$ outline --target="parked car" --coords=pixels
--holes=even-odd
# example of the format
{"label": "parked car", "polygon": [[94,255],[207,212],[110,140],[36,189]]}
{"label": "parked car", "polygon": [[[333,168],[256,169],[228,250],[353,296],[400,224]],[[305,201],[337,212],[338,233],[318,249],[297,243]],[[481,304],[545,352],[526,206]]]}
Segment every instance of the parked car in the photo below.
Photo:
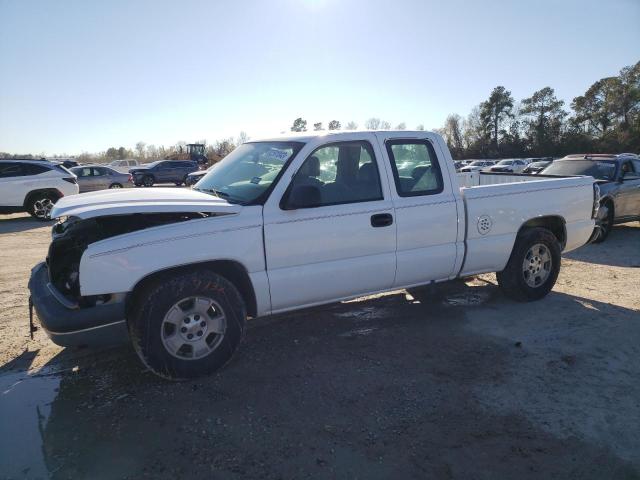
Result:
{"label": "parked car", "polygon": [[79,164],[80,163],[75,160],[69,159],[50,159],[49,161],[52,163],[59,164],[68,169],[70,169],[79,165]]}
{"label": "parked car", "polygon": [[72,168],[71,170],[77,177],[78,184],[80,189],[80,193],[98,190],[109,189],[117,189],[133,186],[131,174],[120,172],[112,168],[101,165],[86,165],[84,166]]}
{"label": "parked car", "polygon": [[539,173],[553,162],[552,158],[541,160],[534,160],[529,163],[524,169],[521,173],[534,174]]}
{"label": "parked car", "polygon": [[181,160],[161,160],[137,167],[129,170],[132,175],[135,186],[143,186],[150,187],[157,183],[174,183],[179,186],[185,182],[188,174],[200,170],[196,162]]}
{"label": "parked car", "polygon": [[195,172],[188,174],[185,180],[185,185],[188,186],[192,186],[194,185],[206,175],[215,165],[212,166],[205,170],[199,170]]}
{"label": "parked car", "polygon": [[459,171],[462,173],[471,172],[477,172],[489,167],[494,166],[495,162],[488,160],[477,160],[470,163],[469,165],[461,167]]}
{"label": "parked car", "polygon": [[117,198],[104,191],[64,199],[55,206],[53,216],[67,218],[55,226],[47,262],[33,268],[29,284],[32,301],[43,328],[58,345],[93,345],[130,340],[143,363],[161,377],[187,378],[215,371],[230,359],[244,335],[246,318],[299,309],[393,289],[408,288],[413,297],[424,300],[429,284],[495,271],[504,294],[521,302],[541,299],[552,289],[559,273],[561,252],[575,249],[586,243],[594,229],[598,193],[592,177],[542,179],[515,177],[513,183],[485,185],[493,176],[478,175],[479,188],[460,188],[446,143],[439,135],[423,131],[307,133],[309,134],[245,143],[224,158],[193,190],[165,188],[123,191]]}
{"label": "parked car", "polygon": [[137,159],[123,159],[121,160],[115,160],[109,163],[108,166],[119,171],[128,172],[129,169],[140,165]]}
{"label": "parked car", "polygon": [[546,175],[570,176],[575,175],[589,175],[596,179],[599,187],[601,196],[596,228],[593,241],[598,244],[606,239],[614,225],[640,219],[640,157],[634,154],[609,155],[605,154],[580,154],[576,155],[570,155],[555,161],[540,173]]}
{"label": "parked car", "polygon": [[519,159],[505,159],[500,161],[494,165],[484,170],[491,172],[518,173],[522,173],[527,164],[523,160]]}
{"label": "parked car", "polygon": [[0,213],[4,214],[25,211],[35,218],[42,220],[49,220],[51,210],[55,202],[65,196],[77,194],[79,189],[75,175],[60,165],[46,161],[18,160],[0,160]]}

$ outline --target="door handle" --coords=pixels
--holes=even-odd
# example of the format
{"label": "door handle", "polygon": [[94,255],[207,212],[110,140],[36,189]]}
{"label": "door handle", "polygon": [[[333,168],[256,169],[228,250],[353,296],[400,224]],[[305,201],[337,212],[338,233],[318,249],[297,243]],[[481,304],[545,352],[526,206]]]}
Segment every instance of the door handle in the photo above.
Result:
{"label": "door handle", "polygon": [[393,216],[389,213],[385,213],[381,214],[375,214],[371,216],[371,227],[384,227],[389,226],[393,224]]}

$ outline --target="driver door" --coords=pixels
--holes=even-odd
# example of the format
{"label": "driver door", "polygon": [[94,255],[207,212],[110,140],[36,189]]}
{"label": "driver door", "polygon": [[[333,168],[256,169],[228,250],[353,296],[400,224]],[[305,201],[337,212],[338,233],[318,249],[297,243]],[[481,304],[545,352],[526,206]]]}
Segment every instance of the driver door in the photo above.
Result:
{"label": "driver door", "polygon": [[[289,167],[265,204],[264,211],[264,241],[272,305],[272,311],[277,312],[299,307],[330,302],[367,293],[389,289],[393,285],[396,265],[396,229],[386,170],[373,135],[362,132],[345,141],[327,143],[322,137],[304,148]],[[312,192],[316,196],[303,206],[293,200],[300,191]]]}
{"label": "driver door", "polygon": [[640,172],[635,168],[640,166],[640,162],[633,162],[629,160],[623,164],[626,170],[626,174],[621,171],[620,176],[621,182],[619,189],[616,216],[616,220],[622,220],[626,218],[631,219],[640,216]]}

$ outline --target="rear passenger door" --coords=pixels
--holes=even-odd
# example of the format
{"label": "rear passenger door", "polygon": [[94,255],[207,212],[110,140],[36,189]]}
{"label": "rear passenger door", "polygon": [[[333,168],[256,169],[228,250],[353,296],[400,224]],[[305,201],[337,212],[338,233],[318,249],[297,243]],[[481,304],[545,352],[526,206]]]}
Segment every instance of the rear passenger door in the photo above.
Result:
{"label": "rear passenger door", "polygon": [[102,167],[92,167],[92,181],[94,190],[100,190],[105,189],[109,187],[110,178],[108,174],[108,170]]}
{"label": "rear passenger door", "polygon": [[386,154],[386,159],[391,168],[392,183],[395,188],[392,193],[397,229],[397,266],[394,286],[401,287],[424,284],[432,280],[442,280],[455,277],[456,265],[462,262],[464,232],[458,230],[458,208],[464,208],[459,204],[452,185],[450,175],[456,175],[452,164],[450,169],[444,162],[453,160],[444,156],[436,138],[426,133],[418,138],[403,138],[402,134],[377,134]]}
{"label": "rear passenger door", "polygon": [[273,311],[278,311],[351,297],[361,294],[388,289],[392,286],[395,272],[395,254],[396,232],[388,182],[384,166],[380,162],[380,153],[373,134],[363,132],[349,137],[349,141],[329,142],[321,138],[302,149],[276,186],[264,207],[264,233],[267,267]]}

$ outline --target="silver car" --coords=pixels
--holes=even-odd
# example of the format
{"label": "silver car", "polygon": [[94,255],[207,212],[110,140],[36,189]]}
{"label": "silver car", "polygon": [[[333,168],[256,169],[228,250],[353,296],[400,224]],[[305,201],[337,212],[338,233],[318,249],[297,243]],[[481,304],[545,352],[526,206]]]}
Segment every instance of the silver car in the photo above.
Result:
{"label": "silver car", "polygon": [[129,187],[133,186],[130,174],[120,172],[112,168],[101,165],[84,165],[70,169],[77,177],[77,181],[80,188],[80,193],[105,189],[112,189]]}

